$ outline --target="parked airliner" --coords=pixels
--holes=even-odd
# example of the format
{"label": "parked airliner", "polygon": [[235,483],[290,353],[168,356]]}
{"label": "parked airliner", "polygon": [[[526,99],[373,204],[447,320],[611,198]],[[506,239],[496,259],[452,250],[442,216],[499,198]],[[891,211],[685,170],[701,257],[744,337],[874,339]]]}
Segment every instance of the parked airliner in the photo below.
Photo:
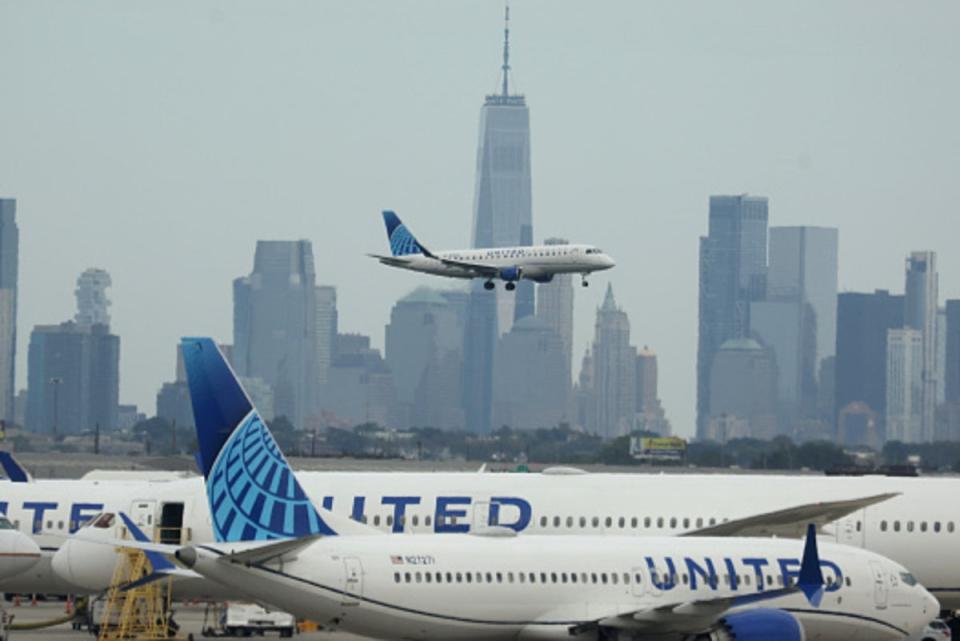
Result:
{"label": "parked airliner", "polygon": [[514,290],[518,281],[526,279],[541,283],[550,282],[556,274],[579,273],[584,287],[588,284],[586,278],[590,273],[611,268],[615,265],[614,260],[594,246],[578,244],[483,248],[432,252],[419,242],[393,211],[384,211],[383,216],[392,256],[369,254],[386,265],[448,277],[468,279],[483,278],[485,289],[494,290],[494,280],[504,280],[506,290]]}
{"label": "parked airliner", "polygon": [[41,552],[38,546],[30,537],[16,529],[6,516],[0,514],[0,580],[7,579],[19,575],[38,563],[41,557]]}
{"label": "parked airliner", "polygon": [[219,401],[194,404],[201,463],[216,542],[182,546],[144,542],[127,544],[175,558],[191,571],[254,599],[333,628],[380,639],[459,639],[466,640],[630,638],[635,640],[734,639],[741,641],[800,641],[804,639],[898,641],[923,629],[940,606],[904,567],[871,552],[828,543],[819,556],[815,525],[808,526],[802,559],[797,560],[798,542],[771,538],[710,537],[704,538],[578,535],[561,537],[522,535],[501,526],[470,535],[395,537],[314,506],[215,344],[198,342],[183,350],[186,369],[194,388],[219,391]]}

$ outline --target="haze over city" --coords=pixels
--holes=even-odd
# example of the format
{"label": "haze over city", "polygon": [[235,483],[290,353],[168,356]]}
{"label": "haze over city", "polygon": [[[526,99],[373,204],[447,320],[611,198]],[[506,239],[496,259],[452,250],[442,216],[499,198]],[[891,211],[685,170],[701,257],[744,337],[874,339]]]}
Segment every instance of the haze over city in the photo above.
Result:
{"label": "haze over city", "polygon": [[[480,107],[500,82],[503,3],[373,2],[347,4],[218,2],[161,4],[1,2],[0,15],[0,197],[16,197],[20,240],[17,388],[25,387],[29,328],[73,317],[75,277],[88,266],[111,273],[112,331],[122,337],[120,398],[152,414],[159,385],[173,377],[174,345],[184,333],[232,340],[232,279],[250,273],[257,239],[312,240],[318,283],[336,286],[341,331],[363,332],[382,348],[385,323],[396,300],[420,285],[445,286],[429,277],[387,269],[363,255],[387,249],[379,211],[394,208],[430,247],[466,247],[470,242]],[[699,236],[706,234],[709,195],[748,193],[769,198],[769,225],[819,225],[839,228],[839,290],[904,290],[904,258],[913,250],[937,251],[941,300],[960,297],[957,204],[960,200],[960,90],[956,82],[958,4],[934,1],[918,7],[892,2],[805,3],[786,7],[767,3],[584,3],[519,1],[511,7],[511,81],[530,106],[534,241],[554,235],[603,247],[619,264],[575,292],[574,377],[608,283],[632,321],[631,341],[659,353],[660,395],[676,435],[691,436],[695,430]]]}

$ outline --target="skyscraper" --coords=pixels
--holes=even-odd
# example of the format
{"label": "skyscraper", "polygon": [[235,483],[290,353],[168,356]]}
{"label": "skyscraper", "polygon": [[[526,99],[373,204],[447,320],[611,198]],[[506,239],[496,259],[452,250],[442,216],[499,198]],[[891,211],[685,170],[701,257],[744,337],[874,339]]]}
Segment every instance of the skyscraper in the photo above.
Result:
{"label": "skyscraper", "polygon": [[78,325],[88,326],[95,324],[110,325],[109,307],[111,303],[106,295],[106,290],[112,283],[110,276],[104,269],[89,268],[78,277],[75,292],[77,300],[77,312],[74,319]]}
{"label": "skyscraper", "polygon": [[949,403],[960,403],[960,299],[956,300],[947,300],[946,305],[946,361],[944,369],[946,382],[945,387],[945,400]]}
{"label": "skyscraper", "polygon": [[338,333],[338,317],[336,288],[332,286],[317,286],[315,291],[316,301],[316,373],[319,387],[327,383],[328,372],[335,354],[334,352]]}
{"label": "skyscraper", "polygon": [[[545,283],[537,285],[536,316],[556,332],[562,340],[564,369],[568,387],[571,383],[572,360],[574,295],[573,278],[571,274],[557,274],[550,283]],[[549,238],[544,241],[544,245],[564,245],[569,244],[567,240],[556,238]]]}
{"label": "skyscraper", "polygon": [[16,219],[16,200],[0,198],[0,419],[10,421],[14,420],[14,402],[17,302],[19,235]]}
{"label": "skyscraper", "polygon": [[923,442],[933,439],[925,438],[923,422],[923,363],[924,341],[923,332],[915,329],[888,329],[886,377],[886,441]]}
{"label": "skyscraper", "polygon": [[865,405],[867,411],[876,413],[881,423],[878,430],[882,434],[884,430],[883,419],[886,410],[887,388],[886,370],[887,362],[887,330],[903,327],[904,297],[900,295],[892,295],[883,289],[872,293],[843,293],[838,296],[838,308],[835,380],[835,405],[838,422],[846,407],[859,403]]}
{"label": "skyscraper", "polygon": [[119,380],[119,337],[110,334],[107,326],[99,324],[82,326],[72,321],[58,325],[36,326],[31,334],[28,356],[28,401],[25,426],[32,431],[63,434],[68,434],[93,429],[98,425],[103,429],[113,429],[117,423]]}
{"label": "skyscraper", "polygon": [[776,403],[777,399],[777,369],[772,350],[764,347],[752,339],[741,338],[727,340],[716,353],[711,369],[709,416],[703,438],[724,442],[732,438],[749,437],[761,439],[771,439],[777,435]]}
{"label": "skyscraper", "polygon": [[239,375],[261,379],[273,388],[276,416],[286,416],[295,426],[304,427],[306,418],[315,411],[317,337],[315,272],[311,245],[308,240],[294,241],[257,241],[253,273],[234,281],[234,365]]}
{"label": "skyscraper", "polygon": [[[530,245],[533,237],[531,191],[529,114],[524,96],[510,93],[509,80],[509,10],[507,10],[503,49],[502,84],[500,93],[487,96],[481,111],[472,230],[472,246],[478,248]],[[500,288],[492,292],[484,290],[480,282],[474,283],[471,292],[469,320],[465,341],[463,394],[468,430],[487,433],[491,426],[492,380],[496,345],[499,334],[509,330],[514,320],[534,313],[534,284],[529,281],[521,281],[514,292],[507,292]]]}
{"label": "skyscraper", "polygon": [[657,354],[646,346],[637,354],[636,365],[636,395],[637,429],[649,432],[654,432],[662,436],[669,436],[671,432],[670,422],[666,420],[664,411],[658,395],[658,371]]}
{"label": "skyscraper", "polygon": [[512,328],[500,338],[494,376],[494,427],[506,425],[516,429],[550,428],[558,425],[566,416],[565,405],[557,401],[569,394],[569,384],[563,365],[564,354],[561,337],[543,321],[533,316],[529,316],[516,321]]}
{"label": "skyscraper", "polygon": [[938,387],[937,379],[938,371],[937,357],[938,277],[936,266],[936,253],[929,251],[911,252],[906,262],[906,287],[904,315],[904,326],[918,330],[922,335],[922,359],[921,431],[915,441],[920,442],[934,441],[937,393]]}
{"label": "skyscraper", "polygon": [[710,376],[714,354],[725,341],[735,338],[748,337],[750,330],[750,302],[764,299],[766,294],[768,202],[766,198],[739,195],[735,196],[710,196],[708,235],[700,239],[699,323],[697,377],[698,436],[702,436],[706,426],[710,400]]}
{"label": "skyscraper", "polygon": [[460,312],[441,292],[425,287],[420,287],[399,300],[393,307],[390,320],[385,330],[385,360],[394,376],[398,406],[400,427],[429,426],[447,429],[463,427],[459,417],[460,400],[458,391],[442,384],[442,380],[457,377],[461,368],[463,327]]}
{"label": "skyscraper", "polygon": [[636,410],[636,349],[630,345],[630,324],[626,313],[616,305],[612,285],[608,285],[603,303],[597,311],[594,342],[592,347],[593,369],[594,417],[588,429],[605,438],[613,438],[630,433],[633,429]]}

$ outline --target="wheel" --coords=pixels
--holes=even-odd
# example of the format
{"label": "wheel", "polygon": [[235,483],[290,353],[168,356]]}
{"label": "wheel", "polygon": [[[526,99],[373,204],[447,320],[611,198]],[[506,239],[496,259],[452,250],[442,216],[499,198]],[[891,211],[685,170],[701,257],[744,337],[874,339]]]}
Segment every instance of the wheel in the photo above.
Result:
{"label": "wheel", "polygon": [[516,284],[512,282],[507,282],[504,288],[508,291],[512,291],[516,289]]}
{"label": "wheel", "polygon": [[588,287],[589,285],[588,281],[584,280],[582,282],[582,286],[584,287]]}
{"label": "wheel", "polygon": [[488,290],[493,290],[495,286],[493,282],[491,281],[486,281],[484,284],[484,289]]}

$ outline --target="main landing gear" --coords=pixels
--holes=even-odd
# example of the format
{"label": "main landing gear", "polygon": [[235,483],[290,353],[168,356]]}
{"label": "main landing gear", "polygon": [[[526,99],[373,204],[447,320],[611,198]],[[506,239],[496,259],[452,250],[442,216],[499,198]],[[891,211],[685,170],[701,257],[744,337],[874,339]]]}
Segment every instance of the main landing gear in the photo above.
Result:
{"label": "main landing gear", "polygon": [[516,288],[516,284],[513,282],[507,282],[505,285],[505,289],[508,291],[514,291]]}
{"label": "main landing gear", "polygon": [[495,284],[491,281],[489,280],[484,283],[484,289],[488,290],[493,290],[495,286]]}
{"label": "main landing gear", "polygon": [[581,278],[581,283],[583,287],[588,287],[589,284],[587,280],[587,275],[583,274]]}

